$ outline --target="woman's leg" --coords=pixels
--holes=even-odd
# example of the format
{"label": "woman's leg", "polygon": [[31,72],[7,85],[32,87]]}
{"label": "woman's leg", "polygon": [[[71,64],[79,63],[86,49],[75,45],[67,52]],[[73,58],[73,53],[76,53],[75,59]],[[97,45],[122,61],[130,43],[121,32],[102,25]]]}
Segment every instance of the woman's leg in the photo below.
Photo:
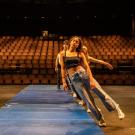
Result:
{"label": "woman's leg", "polygon": [[[103,117],[100,110],[97,106],[93,97],[90,91],[90,82],[89,84],[90,81],[88,80],[90,79],[85,76],[86,77],[82,78],[83,88],[82,87],[83,91],[83,92],[89,103],[91,104],[92,108],[94,108],[96,110],[97,114],[97,115],[99,118],[99,120]],[[91,110],[90,106],[89,109]],[[85,75],[85,74],[84,73],[84,75]]]}
{"label": "woman's leg", "polygon": [[70,90],[68,90],[69,94],[73,96],[75,99],[80,101],[82,99],[78,93],[76,91],[74,85],[73,85],[69,76],[67,76],[66,79],[68,86]]}
{"label": "woman's leg", "polygon": [[98,96],[105,106],[109,111],[114,111],[115,109],[118,113],[119,119],[123,119],[125,116],[121,109],[120,110],[119,104],[118,104],[104,91],[97,81],[93,78],[96,85],[96,88],[94,89],[93,90],[94,93]]}
{"label": "woman's leg", "polygon": [[76,73],[71,77],[72,81],[72,82],[74,85],[76,89],[76,90],[78,93],[82,98],[87,105],[89,109],[90,109],[92,113],[98,121],[101,121],[102,119],[102,123],[100,123],[100,126],[105,126],[106,123],[105,123],[102,115],[100,111],[96,105],[94,99],[91,94],[90,91],[90,87],[88,77],[87,77],[83,75],[80,75],[78,72]]}
{"label": "woman's leg", "polygon": [[[102,127],[102,126],[106,126],[106,124],[103,116],[100,109],[97,107],[95,103],[94,104],[95,104],[94,107],[95,108],[96,107],[97,112],[98,110],[99,116],[98,125]],[[85,89],[83,87],[83,92],[85,96],[91,105],[93,105],[93,103],[90,99],[89,97],[90,97]],[[91,108],[89,106],[90,109],[89,109],[91,113]],[[87,111],[88,113],[88,110]]]}
{"label": "woman's leg", "polygon": [[57,78],[57,88],[60,89],[60,78],[61,74],[60,65],[58,65]]}

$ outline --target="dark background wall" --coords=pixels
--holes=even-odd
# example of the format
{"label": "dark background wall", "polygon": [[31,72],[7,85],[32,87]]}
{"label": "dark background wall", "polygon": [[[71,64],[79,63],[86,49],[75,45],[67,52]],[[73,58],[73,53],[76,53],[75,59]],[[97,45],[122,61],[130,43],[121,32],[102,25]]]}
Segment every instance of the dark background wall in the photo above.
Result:
{"label": "dark background wall", "polygon": [[43,30],[47,30],[53,33],[72,34],[76,33],[81,34],[119,34],[130,35],[132,30],[132,16],[134,16],[135,11],[133,1],[129,0],[0,0],[0,29],[1,33],[5,34],[12,33],[28,33],[32,33],[39,34]]}

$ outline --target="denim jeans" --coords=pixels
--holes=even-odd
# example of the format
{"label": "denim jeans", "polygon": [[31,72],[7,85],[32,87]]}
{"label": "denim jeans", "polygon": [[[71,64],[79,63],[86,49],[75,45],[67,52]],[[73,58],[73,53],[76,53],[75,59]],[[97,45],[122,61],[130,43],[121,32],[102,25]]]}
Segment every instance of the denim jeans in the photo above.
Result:
{"label": "denim jeans", "polygon": [[58,68],[57,75],[57,88],[60,89],[60,84],[61,72],[61,68],[59,64],[57,67]]}
{"label": "denim jeans", "polygon": [[90,82],[89,77],[85,71],[81,71],[81,70],[77,72],[76,72],[72,75],[70,77],[71,81],[74,86],[76,91],[81,98],[86,104],[88,108],[89,108],[96,119],[99,120],[102,118],[102,115],[100,111],[96,105],[93,97],[91,94],[90,87]]}
{"label": "denim jeans", "polygon": [[92,90],[100,99],[107,109],[109,111],[113,111],[117,109],[118,105],[106,92],[102,89],[98,82],[94,79],[95,85],[96,83],[96,88],[95,88]]}

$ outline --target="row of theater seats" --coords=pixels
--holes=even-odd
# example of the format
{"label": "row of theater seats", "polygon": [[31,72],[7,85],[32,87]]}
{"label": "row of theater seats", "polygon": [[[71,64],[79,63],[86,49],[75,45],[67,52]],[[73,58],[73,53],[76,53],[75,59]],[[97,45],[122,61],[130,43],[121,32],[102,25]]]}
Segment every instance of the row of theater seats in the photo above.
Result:
{"label": "row of theater seats", "polygon": [[[56,74],[54,70],[56,57],[58,53],[62,48],[63,39],[41,39],[40,37],[22,36],[0,36],[0,84],[56,84]],[[135,39],[130,37],[124,37],[116,35],[111,36],[98,36],[86,37],[82,37],[84,46],[87,46],[90,56],[110,62],[116,70],[120,67],[125,67],[130,70],[131,69],[126,67],[135,67]],[[119,75],[115,74],[118,72],[113,72],[114,76],[110,79],[106,79],[104,75],[102,75],[104,68],[104,66],[96,63],[91,63],[91,67],[96,70],[93,70],[101,84],[134,84],[134,78],[131,74],[135,71],[128,73],[131,78],[131,82],[129,77],[121,78],[120,80]],[[104,74],[108,73],[110,75],[107,70]],[[116,81],[117,78],[120,81]]]}
{"label": "row of theater seats", "polygon": [[103,75],[98,74],[100,75],[95,75],[95,78],[100,84],[105,85],[135,85],[135,79],[134,75],[130,74],[111,74],[113,75],[107,74],[101,74]]}
{"label": "row of theater seats", "polygon": [[1,37],[0,40],[0,67],[3,68],[9,68],[7,67],[17,66],[15,65],[25,68],[30,68],[28,67],[38,68],[42,67],[43,68],[54,68],[54,65],[56,57],[58,53],[61,49],[62,45],[62,41],[56,41],[50,40],[52,41],[44,40],[40,40],[39,37],[35,38],[29,37],[25,36],[27,37]]}
{"label": "row of theater seats", "polygon": [[20,85],[36,84],[56,84],[57,82],[56,75],[39,75],[41,74],[37,75],[31,75],[33,74],[28,75],[26,74],[20,75],[22,74],[15,74],[17,75],[13,74],[15,75],[0,75],[0,84],[20,84],[18,85],[22,84]]}
{"label": "row of theater seats", "polygon": [[[51,41],[46,40],[42,40],[38,37],[35,38],[26,36],[27,37],[21,36],[22,37],[3,36],[5,37],[0,37],[0,67],[4,68],[7,67],[19,65],[23,67],[33,67],[37,68],[39,67],[54,68],[55,62],[56,57],[58,53],[62,48],[62,40],[49,40]],[[97,38],[85,38],[84,43],[88,48],[90,56],[110,62],[117,61],[117,63],[130,60],[130,61],[134,61],[135,57],[135,39],[131,38],[129,39],[123,38],[119,36],[112,36],[100,38],[97,35]]]}
{"label": "row of theater seats", "polygon": [[[25,75],[0,75],[0,84],[19,84],[23,85],[34,84],[57,84],[57,80],[56,75],[39,75],[41,74],[37,75],[29,75],[23,74]],[[99,75],[94,75],[94,78],[102,85],[135,85],[135,80],[134,75],[122,75],[122,74],[120,75],[114,74],[110,76],[109,74],[100,75],[98,74]],[[62,85],[62,82],[61,83]]]}
{"label": "row of theater seats", "polygon": [[109,59],[107,60],[112,59],[116,60],[123,59],[134,59],[135,53],[135,39],[130,37],[131,38],[126,37],[116,36],[101,36],[103,37],[99,36],[100,37],[96,36],[97,37],[84,38],[83,41],[84,39],[84,44],[88,47],[89,53],[89,54],[93,56],[97,56],[97,57],[99,56],[104,59]]}
{"label": "row of theater seats", "polygon": [[[114,36],[100,36],[84,37],[83,39],[84,45],[88,47],[89,52],[90,56],[94,57],[98,59],[101,59],[110,63],[115,67],[119,66],[120,65],[124,65],[135,66],[135,61],[134,63],[135,55],[135,38],[127,37],[125,37],[113,35]],[[98,66],[97,64],[96,66]]]}

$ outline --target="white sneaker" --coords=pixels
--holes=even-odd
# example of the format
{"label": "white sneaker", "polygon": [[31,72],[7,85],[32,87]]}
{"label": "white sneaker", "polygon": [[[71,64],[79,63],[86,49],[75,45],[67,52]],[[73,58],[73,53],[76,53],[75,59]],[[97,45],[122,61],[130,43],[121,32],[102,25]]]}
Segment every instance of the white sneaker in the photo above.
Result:
{"label": "white sneaker", "polygon": [[74,91],[73,96],[74,98],[77,97],[76,93]]}
{"label": "white sneaker", "polygon": [[102,127],[106,127],[106,123],[103,117],[98,121],[98,126]]}
{"label": "white sneaker", "polygon": [[121,120],[125,118],[125,115],[120,108],[119,105],[118,105],[116,109],[117,110],[119,119]]}
{"label": "white sneaker", "polygon": [[91,110],[89,109],[86,110],[88,111],[86,112],[91,113]]}
{"label": "white sneaker", "polygon": [[125,118],[125,114],[119,109],[118,114],[119,119],[121,120]]}
{"label": "white sneaker", "polygon": [[82,100],[81,100],[78,102],[80,103],[78,104],[83,106],[84,105],[84,101]]}

